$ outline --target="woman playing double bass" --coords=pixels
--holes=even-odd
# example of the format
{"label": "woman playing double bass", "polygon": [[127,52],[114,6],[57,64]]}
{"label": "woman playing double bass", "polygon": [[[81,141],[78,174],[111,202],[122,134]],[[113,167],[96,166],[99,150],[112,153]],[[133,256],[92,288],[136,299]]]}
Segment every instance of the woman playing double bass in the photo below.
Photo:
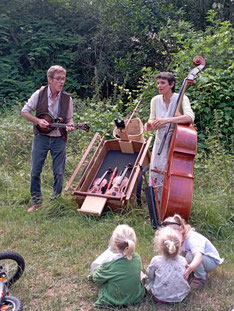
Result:
{"label": "woman playing double bass", "polygon": [[[145,131],[157,130],[156,136],[153,148],[151,157],[149,183],[153,186],[157,187],[158,193],[158,198],[160,202],[164,173],[166,168],[171,138],[175,124],[189,124],[193,123],[195,117],[190,105],[190,101],[186,95],[183,96],[183,100],[178,113],[175,116],[171,117],[172,113],[172,107],[176,104],[179,94],[175,92],[175,78],[173,74],[168,72],[162,72],[156,75],[157,85],[159,95],[152,97],[151,104],[150,117],[148,121],[145,125]],[[164,135],[165,129],[168,123],[172,123],[165,142],[165,144],[160,155],[158,153],[159,148]]]}

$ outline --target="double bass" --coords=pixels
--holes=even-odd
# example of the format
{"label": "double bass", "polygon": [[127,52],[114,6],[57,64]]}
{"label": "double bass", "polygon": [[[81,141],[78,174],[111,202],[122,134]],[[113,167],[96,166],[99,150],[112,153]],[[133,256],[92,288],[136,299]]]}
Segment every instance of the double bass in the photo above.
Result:
{"label": "double bass", "polygon": [[[168,159],[164,178],[162,194],[160,206],[160,218],[162,220],[177,213],[187,221],[189,217],[192,203],[194,178],[193,174],[194,160],[197,150],[197,133],[195,129],[192,125],[178,124],[175,127],[173,135],[171,140]],[[205,66],[205,61],[201,56],[197,56],[193,59],[193,63],[196,67],[192,69],[184,80],[176,103],[171,116],[175,116],[179,110],[182,103],[185,90],[188,84],[193,83],[196,76]],[[162,142],[157,153],[160,155],[170,129],[171,125],[170,123],[166,129]]]}

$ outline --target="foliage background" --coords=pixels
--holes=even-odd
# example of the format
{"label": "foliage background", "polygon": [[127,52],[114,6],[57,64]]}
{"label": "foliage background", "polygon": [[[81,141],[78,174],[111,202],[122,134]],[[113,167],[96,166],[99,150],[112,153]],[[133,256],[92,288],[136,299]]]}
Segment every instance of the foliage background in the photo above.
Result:
{"label": "foliage background", "polygon": [[[215,123],[219,125],[219,136],[226,149],[230,149],[233,143],[233,115],[232,110],[233,92],[233,8],[231,0],[217,1],[204,0],[195,5],[194,1],[181,1],[123,0],[119,1],[101,0],[85,1],[75,0],[9,0],[2,0],[0,4],[0,82],[0,110],[8,109],[17,103],[27,100],[33,91],[46,83],[46,70],[53,64],[60,64],[68,69],[65,88],[76,98],[100,103],[103,108],[107,102],[126,114],[133,101],[143,94],[145,107],[140,110],[143,120],[148,119],[150,98],[156,93],[154,74],[160,71],[171,70],[177,77],[177,92],[183,80],[193,66],[192,61],[197,54],[205,58],[207,64],[196,85],[187,89],[196,117],[196,123],[199,133],[199,141],[203,149],[207,131],[217,136]],[[116,85],[122,87],[122,95],[117,97]]]}
{"label": "foliage background", "polygon": [[[1,236],[0,245],[2,250],[10,249],[20,252],[25,258],[27,266],[24,276],[10,293],[23,299],[25,310],[35,311],[44,310],[88,311],[87,307],[95,301],[98,289],[86,279],[90,264],[97,254],[105,249],[111,232],[117,224],[126,222],[133,226],[139,238],[137,249],[142,256],[144,269],[153,257],[152,240],[154,233],[149,224],[149,216],[145,203],[141,209],[136,206],[117,216],[110,212],[100,219],[79,215],[72,195],[66,193],[52,204],[49,200],[51,192],[52,176],[49,157],[42,177],[44,200],[43,209],[30,216],[26,211],[30,203],[29,185],[30,177],[31,124],[20,117],[19,112],[31,93],[46,83],[46,71],[52,64],[59,64],[67,68],[66,90],[72,94],[75,107],[75,122],[88,122],[91,126],[91,131],[83,136],[79,131],[71,133],[68,147],[65,182],[69,179],[92,137],[95,132],[104,133],[113,126],[113,120],[124,118],[133,110],[139,98],[143,95],[143,103],[139,109],[141,120],[146,121],[149,114],[149,103],[156,90],[154,75],[160,71],[170,70],[177,76],[177,92],[183,80],[193,66],[192,59],[197,55],[204,57],[207,65],[194,86],[189,86],[186,91],[196,115],[196,125],[199,136],[198,154],[195,163],[195,188],[190,222],[200,232],[210,238],[225,259],[224,264],[211,274],[209,286],[202,292],[192,293],[183,304],[168,306],[158,306],[158,310],[220,311],[233,309],[233,206],[232,183],[233,159],[231,152],[233,141],[233,9],[232,0],[202,0],[198,2],[187,0],[46,0],[1,0],[0,5],[0,120],[0,204]],[[156,310],[150,296],[143,304],[128,310]],[[112,136],[111,131],[106,134],[107,139]]]}

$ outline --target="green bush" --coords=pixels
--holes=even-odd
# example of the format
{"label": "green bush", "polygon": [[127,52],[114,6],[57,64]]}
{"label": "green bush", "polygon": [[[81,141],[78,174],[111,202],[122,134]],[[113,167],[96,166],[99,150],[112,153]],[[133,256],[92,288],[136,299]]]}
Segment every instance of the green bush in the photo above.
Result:
{"label": "green bush", "polygon": [[[233,48],[233,29],[229,22],[216,19],[216,13],[211,10],[206,18],[210,24],[204,32],[200,31],[195,32],[191,25],[182,21],[177,24],[173,21],[169,22],[167,28],[162,29],[158,36],[166,38],[165,43],[170,51],[171,61],[169,67],[165,70],[173,72],[177,79],[176,89],[179,91],[179,87],[190,71],[194,66],[192,63],[193,58],[198,55],[203,57],[207,62],[202,74],[200,74],[194,86],[190,85],[186,90],[186,94],[190,97],[191,104],[196,116],[195,123],[198,131],[199,139],[199,149],[205,148],[206,133],[208,128],[210,135],[214,136],[218,135],[220,140],[226,149],[231,149],[233,142],[233,107],[234,91],[232,86],[234,77]],[[154,76],[159,71],[155,71],[150,68],[144,68],[142,79],[139,84],[139,92],[143,94],[146,104],[156,94],[156,83]],[[146,119],[149,114],[149,104],[143,109],[143,118]],[[217,125],[219,129],[218,134],[216,130]]]}

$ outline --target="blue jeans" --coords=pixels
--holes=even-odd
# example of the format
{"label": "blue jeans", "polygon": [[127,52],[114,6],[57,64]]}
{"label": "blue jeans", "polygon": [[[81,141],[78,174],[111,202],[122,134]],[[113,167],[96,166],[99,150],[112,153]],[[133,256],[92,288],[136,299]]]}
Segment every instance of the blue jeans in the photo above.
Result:
{"label": "blue jeans", "polygon": [[[208,256],[203,255],[201,264],[198,266],[194,272],[194,276],[197,278],[207,279],[206,278],[207,272],[211,272],[212,271],[216,268],[218,264],[216,263],[214,259]],[[193,259],[193,255],[190,251],[186,253],[186,259],[189,264],[191,263]]]}
{"label": "blue jeans", "polygon": [[61,193],[63,184],[65,168],[66,152],[66,142],[60,137],[52,137],[44,135],[39,134],[34,136],[32,147],[31,162],[31,183],[30,190],[33,204],[37,205],[41,204],[42,200],[41,183],[41,173],[49,150],[52,156],[53,174],[53,194],[57,195]]}

